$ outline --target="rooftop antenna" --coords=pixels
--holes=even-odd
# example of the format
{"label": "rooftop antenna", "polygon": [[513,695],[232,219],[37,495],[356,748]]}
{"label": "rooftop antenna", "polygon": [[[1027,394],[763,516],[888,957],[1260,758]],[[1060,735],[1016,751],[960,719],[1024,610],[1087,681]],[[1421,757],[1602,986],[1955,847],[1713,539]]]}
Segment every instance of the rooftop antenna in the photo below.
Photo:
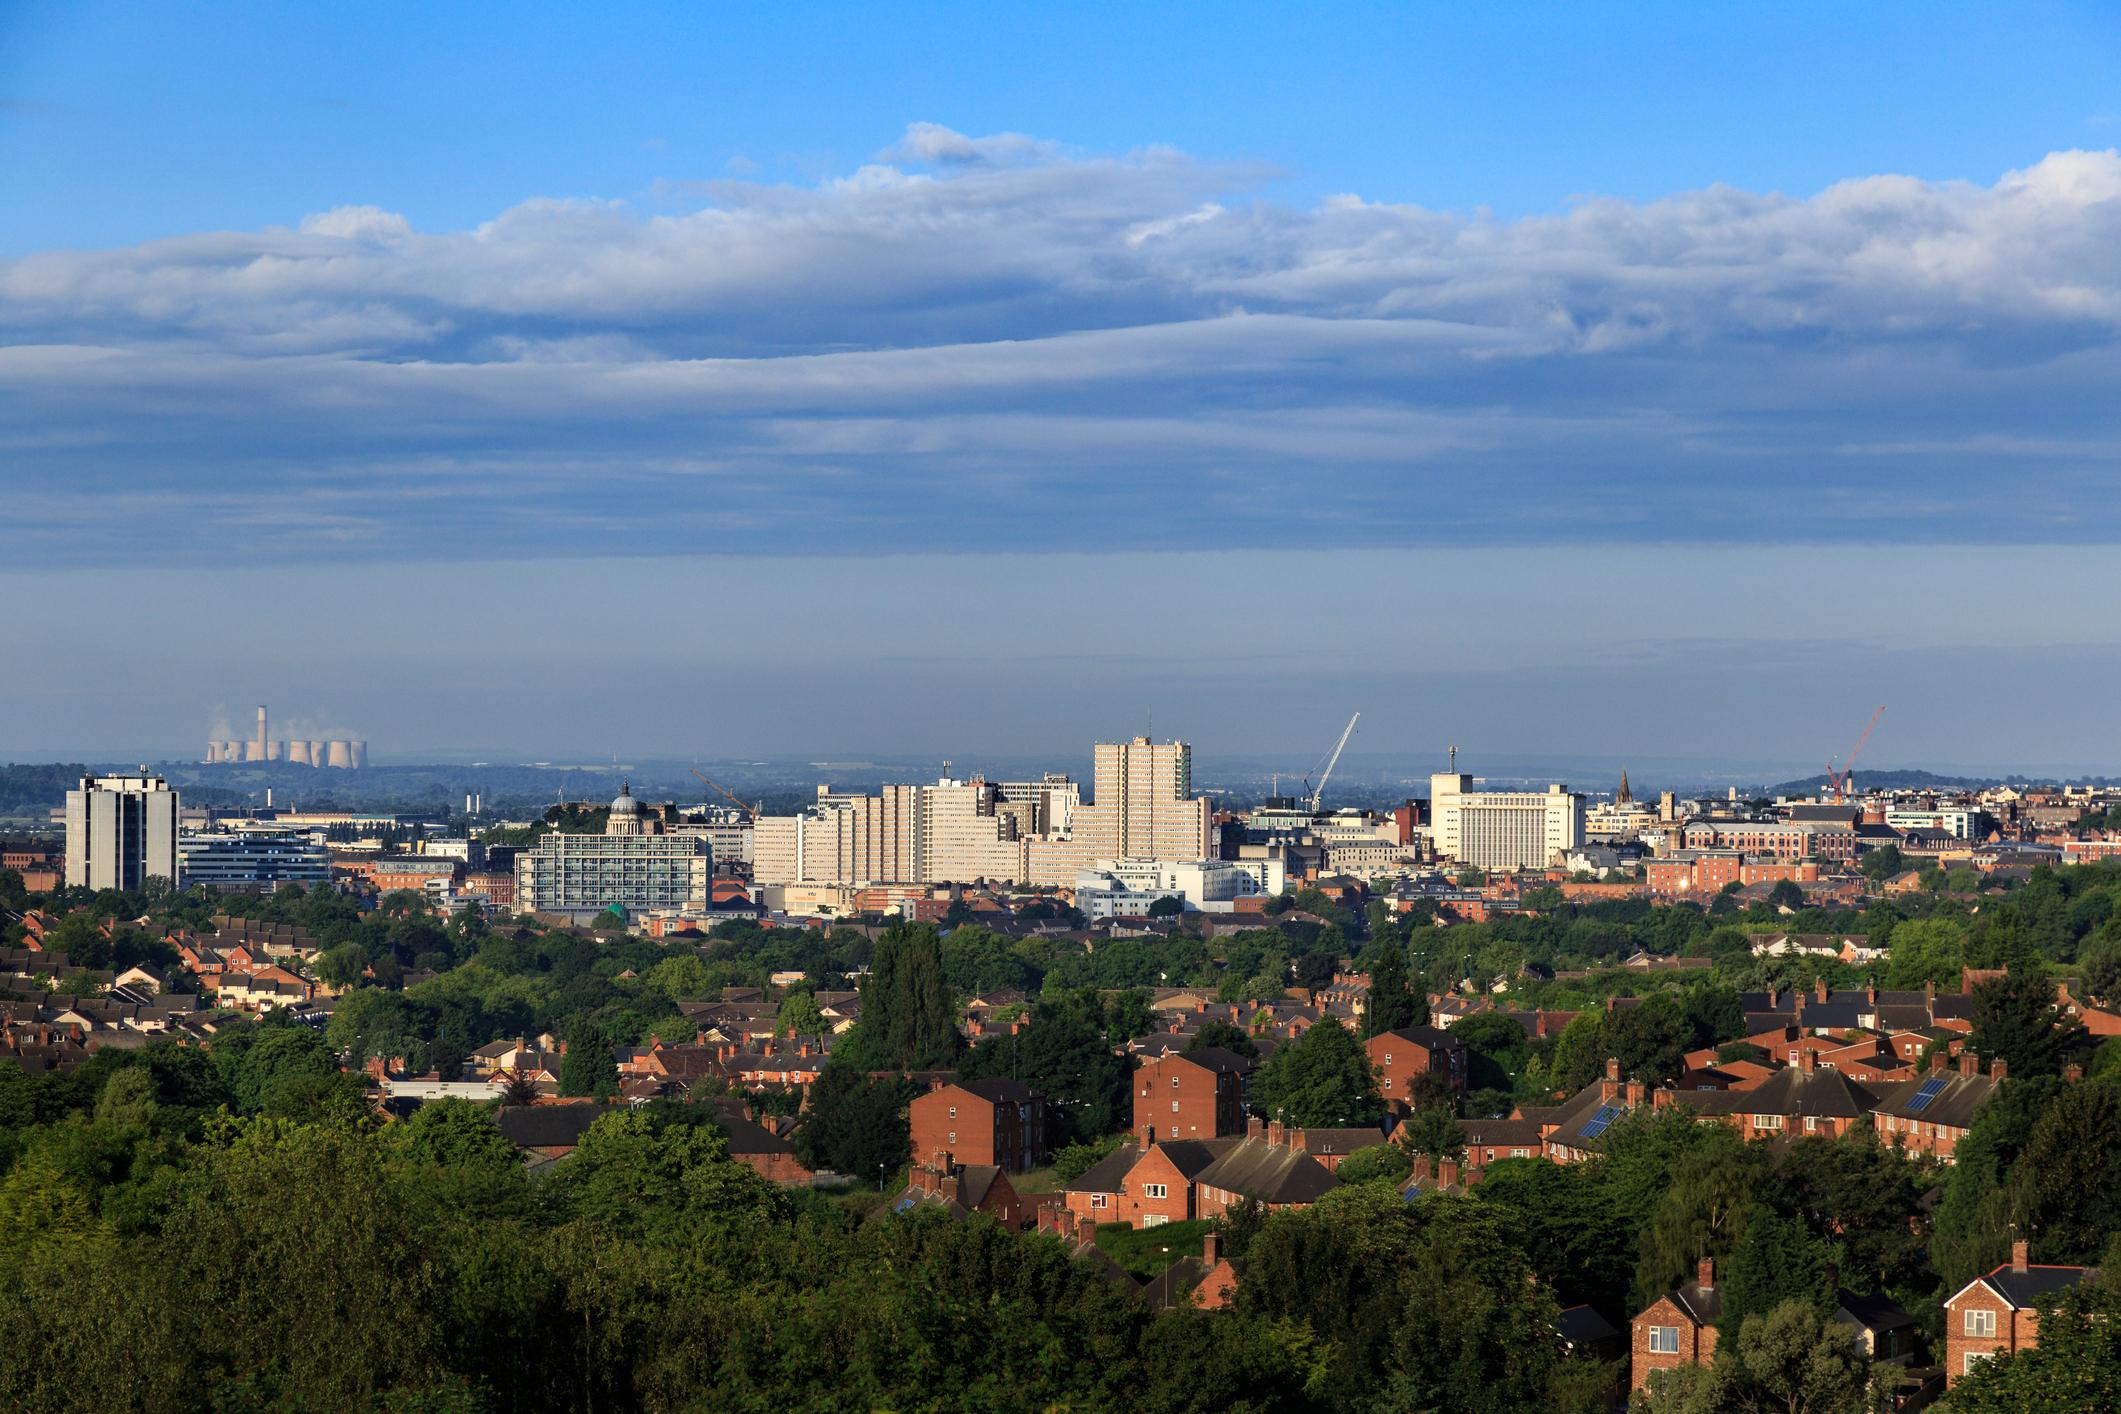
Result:
{"label": "rooftop antenna", "polygon": [[1455,762],[1458,748],[1454,745],[1449,748],[1449,769],[1450,773],[1455,774],[1456,770]]}

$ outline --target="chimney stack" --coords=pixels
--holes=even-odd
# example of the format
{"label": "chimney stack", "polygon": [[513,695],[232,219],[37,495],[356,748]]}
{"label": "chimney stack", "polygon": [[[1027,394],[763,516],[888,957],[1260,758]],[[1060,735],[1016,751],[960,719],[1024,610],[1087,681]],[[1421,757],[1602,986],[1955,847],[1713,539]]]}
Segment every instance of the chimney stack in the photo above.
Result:
{"label": "chimney stack", "polygon": [[1808,1075],[1815,1072],[1817,1065],[1817,1054],[1815,1050],[1809,1047],[1803,1047],[1799,1054],[1801,1071]]}
{"label": "chimney stack", "polygon": [[2081,1064],[2073,1062],[2064,1067],[2063,1076],[2066,1082],[2074,1084],[2083,1078],[2084,1070]]}
{"label": "chimney stack", "polygon": [[1978,1058],[1971,1050],[1962,1050],[1958,1058],[1958,1069],[1961,1076],[1972,1077],[1978,1074]]}
{"label": "chimney stack", "polygon": [[1456,1160],[1445,1159],[1438,1162],[1436,1169],[1436,1185],[1440,1190],[1456,1186],[1459,1181],[1459,1166]]}
{"label": "chimney stack", "polygon": [[2014,1272],[2023,1273],[2027,1271],[2029,1266],[2029,1242],[2024,1239],[2014,1239],[2011,1245],[2011,1267]]}
{"label": "chimney stack", "polygon": [[1221,1233],[1211,1231],[1203,1237],[1202,1263],[1211,1268],[1221,1260]]}
{"label": "chimney stack", "polygon": [[1999,1082],[2007,1078],[2008,1073],[2007,1060],[2003,1057],[1999,1056],[1992,1059],[1989,1066],[1989,1073],[1992,1079]]}
{"label": "chimney stack", "polygon": [[1699,1260],[1697,1267],[1697,1285],[1704,1289],[1714,1289],[1714,1264],[1713,1259],[1705,1257]]}
{"label": "chimney stack", "polygon": [[1929,1070],[1931,1074],[1940,1074],[1945,1070],[1947,1062],[1946,1050],[1940,1047],[1930,1053]]}

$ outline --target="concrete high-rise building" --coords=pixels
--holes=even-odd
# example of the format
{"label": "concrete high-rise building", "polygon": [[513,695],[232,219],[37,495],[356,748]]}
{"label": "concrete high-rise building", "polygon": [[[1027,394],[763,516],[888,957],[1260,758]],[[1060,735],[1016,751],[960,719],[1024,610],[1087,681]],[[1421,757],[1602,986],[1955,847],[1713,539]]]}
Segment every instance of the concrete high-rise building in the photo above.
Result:
{"label": "concrete high-rise building", "polygon": [[754,877],[763,884],[826,883],[833,884],[974,882],[1072,884],[1078,872],[1096,859],[1197,860],[1211,856],[1209,803],[1191,795],[1190,747],[1181,742],[1155,743],[1143,739],[1095,746],[1096,800],[1085,806],[1078,787],[1066,776],[1049,775],[1038,781],[996,783],[945,778],[927,785],[887,785],[875,796],[839,795],[821,786],[817,803],[802,815],[759,818],[753,836]]}
{"label": "concrete high-rise building", "polygon": [[136,776],[84,776],[78,788],[66,794],[66,881],[69,887],[83,886],[96,889],[136,889],[155,876],[181,884],[178,817],[179,797],[161,777],[143,774]]}
{"label": "concrete high-rise building", "polygon": [[519,911],[562,914],[583,920],[614,906],[629,913],[650,909],[704,910],[710,903],[714,859],[707,841],[698,834],[663,833],[645,817],[639,802],[626,787],[613,802],[604,835],[548,833],[515,857],[515,906]]}
{"label": "concrete high-rise building", "polygon": [[180,836],[179,851],[185,884],[217,890],[270,890],[284,883],[322,884],[330,881],[330,857],[327,847],[302,833],[248,830],[232,832],[185,832]]}
{"label": "concrete high-rise building", "polygon": [[1454,772],[1431,775],[1432,833],[1441,856],[1488,871],[1543,868],[1582,843],[1584,835],[1584,797],[1553,784],[1544,792],[1475,792],[1473,776]]}

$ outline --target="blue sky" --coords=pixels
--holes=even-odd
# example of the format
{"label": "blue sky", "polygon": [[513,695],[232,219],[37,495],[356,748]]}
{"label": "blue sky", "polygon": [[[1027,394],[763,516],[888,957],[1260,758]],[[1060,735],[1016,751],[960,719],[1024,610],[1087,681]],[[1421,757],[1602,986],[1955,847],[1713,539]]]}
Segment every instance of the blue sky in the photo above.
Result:
{"label": "blue sky", "polygon": [[[1138,624],[1108,623],[1093,654],[1049,603],[1087,554],[1159,615],[1241,613],[1259,657],[1233,661],[1260,702],[1358,694],[1410,703],[1402,734],[1494,728],[1495,645],[1570,627],[1544,658],[1510,662],[1515,711],[1499,749],[1619,750],[1672,738],[1704,666],[1832,665],[1826,728],[1875,704],[1865,663],[1932,680],[1945,656],[2007,651],[2085,689],[2118,676],[2116,629],[1962,613],[1967,594],[2020,596],[2100,566],[2121,538],[2121,20],[2110,6],[143,6],[14,4],[0,17],[0,465],[11,522],[4,568],[69,613],[47,677],[0,686],[0,751],[185,740],[210,701],[285,698],[296,660],[259,652],[244,594],[316,623],[420,576],[439,612],[505,613],[510,594],[636,561],[712,606],[701,639],[796,644],[832,619],[847,563],[883,637],[838,646],[835,672],[896,683],[889,701],[730,716],[732,751],[890,750],[948,729],[982,750],[1079,752],[1111,693],[1139,699],[1170,651]],[[378,743],[566,746],[601,727],[535,701],[550,664],[484,660],[451,728],[374,684],[427,684],[447,667],[390,633],[361,635],[364,730]],[[2041,718],[2040,732],[1958,700],[1931,723],[1894,709],[1908,758],[2121,766],[2091,706]],[[202,612],[186,647],[225,684],[118,696],[140,646],[110,571],[165,573]],[[1234,752],[1316,728],[1228,710],[1229,687],[1200,671],[1156,715]],[[1322,613],[1440,623],[1399,662],[1304,656]],[[1067,664],[1065,711],[942,710],[981,697],[965,678]],[[1001,549],[1016,558],[980,582],[1037,634],[999,633],[951,575]],[[631,717],[619,750],[695,750],[684,708]],[[1812,724],[1769,714],[1731,752],[1811,759]],[[632,662],[645,690],[711,691],[687,650]],[[592,620],[540,639],[553,664],[616,664]],[[1637,701],[1589,709],[1568,683],[1619,664]],[[1868,574],[1860,601],[1845,600],[1818,553]],[[1443,564],[1511,594],[1465,594],[1436,580]],[[1306,585],[1244,601],[1299,562]],[[1906,624],[1966,620],[1933,644]]]}

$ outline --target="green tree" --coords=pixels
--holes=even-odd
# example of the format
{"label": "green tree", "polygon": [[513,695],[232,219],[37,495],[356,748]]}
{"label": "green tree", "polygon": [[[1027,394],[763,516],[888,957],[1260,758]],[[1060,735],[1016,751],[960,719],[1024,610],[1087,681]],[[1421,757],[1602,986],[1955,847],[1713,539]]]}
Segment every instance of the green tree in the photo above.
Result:
{"label": "green tree", "polygon": [[1371,968],[1362,1024],[1364,1037],[1424,1024],[1429,1019],[1426,998],[1417,994],[1408,977],[1403,949],[1396,943],[1386,939],[1377,946]]}
{"label": "green tree", "polygon": [[1968,1045],[1983,1057],[2005,1059],[2013,1076],[2058,1075],[2065,1065],[2088,1049],[2091,1038],[2082,1024],[2065,1018],[2055,1006],[2055,986],[2043,973],[2014,967],[2004,975],[1975,985],[1972,998],[1974,1028]]}
{"label": "green tree", "polygon": [[807,1117],[795,1133],[795,1146],[801,1162],[815,1170],[828,1169],[862,1182],[877,1181],[905,1166],[911,1154],[908,1119],[909,1087],[902,1081],[888,1077],[870,1078],[836,1063],[828,1065],[811,1088]]}
{"label": "green tree", "polygon": [[557,1076],[560,1094],[567,1096],[589,1096],[603,1101],[617,1095],[618,1080],[614,1042],[608,1026],[584,1016],[577,1019],[570,1028]]}
{"label": "green tree", "polygon": [[1257,1059],[1258,1049],[1248,1032],[1233,1023],[1219,1017],[1206,1022],[1187,1042],[1183,1052],[1189,1054],[1208,1047],[1222,1048],[1247,1059]]}
{"label": "green tree", "polygon": [[1341,1160],[1334,1174],[1342,1184],[1356,1184],[1381,1179],[1397,1183],[1404,1181],[1412,1172],[1412,1155],[1407,1148],[1395,1143],[1381,1143],[1357,1149]]}
{"label": "green tree", "polygon": [[1719,1344],[1718,1370],[1729,1372],[1728,1407],[1780,1414],[1865,1414],[1870,1376],[1868,1359],[1850,1331],[1821,1312],[1816,1303],[1800,1299],[1785,1301],[1766,1314],[1750,1317],[1739,1330],[1732,1359]]}
{"label": "green tree", "polygon": [[1457,1161],[1463,1158],[1465,1145],[1462,1129],[1456,1117],[1450,1110],[1429,1105],[1416,1110],[1403,1121],[1396,1134],[1396,1142],[1413,1155],[1427,1156],[1433,1161]]}
{"label": "green tree", "polygon": [[1024,1084],[1045,1100],[1054,1138],[1074,1143],[1126,1128],[1132,1113],[1130,1086],[1133,1058],[1118,1055],[1102,1035],[1072,1018],[1041,1013],[1020,1031],[984,1038],[961,1059],[957,1072],[964,1081],[1002,1075]]}
{"label": "green tree", "polygon": [[1377,1123],[1382,1111],[1374,1076],[1361,1045],[1341,1023],[1326,1017],[1310,1027],[1295,1041],[1279,1048],[1258,1073],[1253,1100],[1272,1117],[1294,1127],[1354,1127]]}
{"label": "green tree", "polygon": [[1946,918],[1912,919],[1895,925],[1890,936],[1889,982],[1894,989],[1920,989],[1932,983],[1940,989],[1957,989],[1965,961],[1965,930],[1958,924]]}
{"label": "green tree", "polygon": [[1747,1217],[1719,1280],[1722,1300],[1722,1317],[1718,1324],[1725,1340],[1738,1333],[1746,1318],[1765,1315],[1790,1300],[1830,1313],[1833,1296],[1825,1254],[1799,1226],[1765,1206],[1753,1209]]}
{"label": "green tree", "polygon": [[361,979],[369,961],[361,948],[353,944],[344,944],[324,951],[316,961],[316,973],[320,980],[335,988],[349,988]]}
{"label": "green tree", "polygon": [[1471,1089],[1512,1090],[1531,1055],[1530,1042],[1522,1025],[1511,1016],[1489,1012],[1463,1017],[1449,1027],[1450,1034],[1465,1043],[1468,1053],[1467,1084]]}

